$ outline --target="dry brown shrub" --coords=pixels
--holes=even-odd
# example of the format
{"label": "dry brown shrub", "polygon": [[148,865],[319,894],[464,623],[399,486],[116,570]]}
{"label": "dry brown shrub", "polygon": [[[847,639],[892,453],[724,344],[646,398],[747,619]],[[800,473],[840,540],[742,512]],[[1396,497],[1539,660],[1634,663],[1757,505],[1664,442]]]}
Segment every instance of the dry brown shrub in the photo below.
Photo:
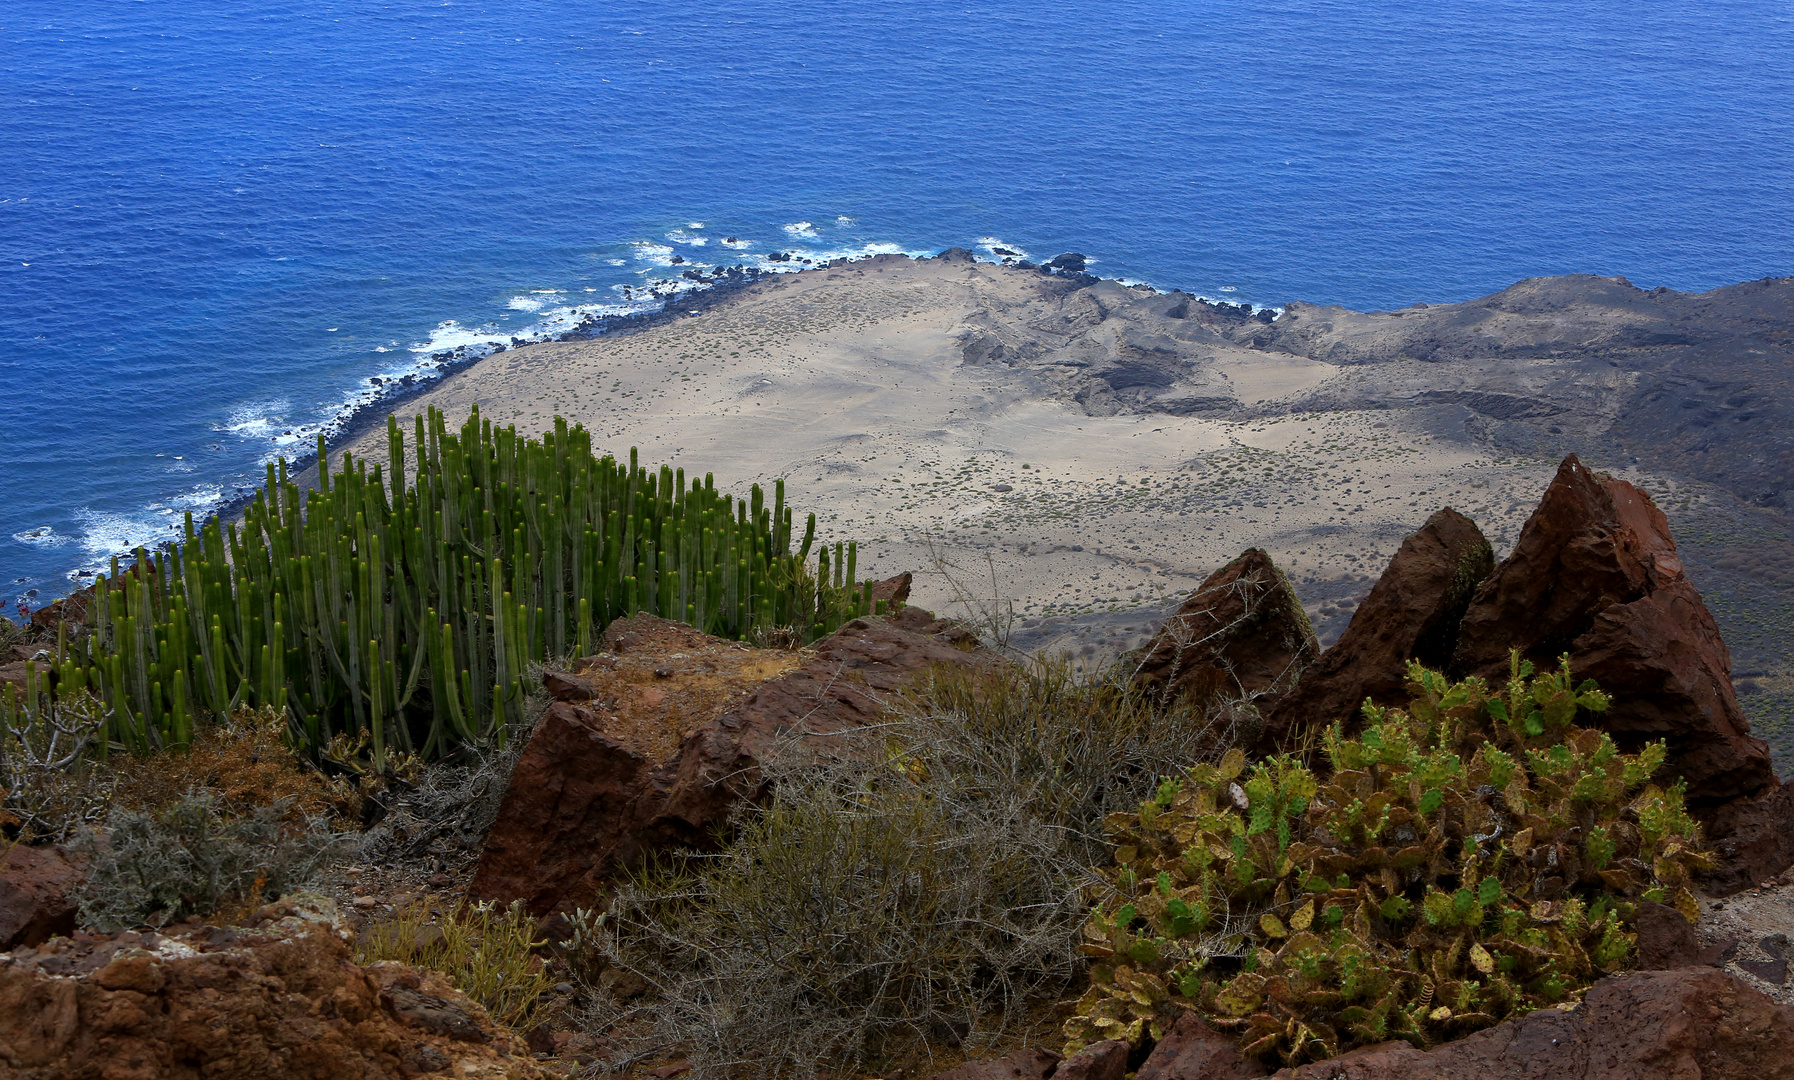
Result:
{"label": "dry brown shrub", "polygon": [[291,821],[328,816],[353,824],[354,791],[349,785],[326,777],[284,743],[285,719],[272,709],[241,709],[224,724],[205,724],[196,728],[193,744],[185,750],[164,751],[142,758],[115,758],[108,766],[113,785],[113,804],[122,808],[152,813],[170,806],[191,790],[200,789],[213,793],[226,813],[243,814],[284,800]]}

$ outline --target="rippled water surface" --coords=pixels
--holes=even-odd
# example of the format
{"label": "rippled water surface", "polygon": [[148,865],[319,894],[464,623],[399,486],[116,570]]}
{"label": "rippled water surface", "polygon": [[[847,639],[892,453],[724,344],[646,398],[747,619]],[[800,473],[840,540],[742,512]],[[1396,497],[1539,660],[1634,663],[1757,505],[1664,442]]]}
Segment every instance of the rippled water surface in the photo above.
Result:
{"label": "rippled water surface", "polygon": [[294,451],[383,380],[428,370],[441,350],[552,331],[581,316],[650,305],[652,284],[688,269],[880,250],[931,251],[952,245],[1093,256],[1093,271],[1265,304],[1294,298],[1372,308],[1472,297],[1528,276],[1584,270],[1692,290],[1794,270],[1794,18],[1785,4],[1310,3],[1270,4],[740,2],[563,4],[14,3],[0,22],[0,595],[46,601],[120,548],[162,537],[185,509],[204,511],[257,478],[268,454]]}

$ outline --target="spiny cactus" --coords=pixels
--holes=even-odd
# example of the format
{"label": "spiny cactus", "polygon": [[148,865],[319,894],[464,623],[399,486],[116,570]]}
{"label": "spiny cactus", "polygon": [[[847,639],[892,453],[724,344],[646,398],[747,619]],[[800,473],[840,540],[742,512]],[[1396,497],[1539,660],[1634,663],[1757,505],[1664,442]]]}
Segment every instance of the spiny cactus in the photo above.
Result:
{"label": "spiny cactus", "polygon": [[[135,566],[122,574],[116,559],[90,609],[91,632],[77,648],[58,651],[58,688],[92,687],[112,712],[104,742],[140,751],[189,742],[196,717],[224,717],[240,705],[273,705],[290,714],[297,741],[314,752],[344,732],[366,738],[372,768],[383,771],[393,753],[437,757],[471,740],[498,739],[522,716],[526,664],[591,648],[595,635],[612,619],[646,611],[731,638],[746,638],[756,627],[791,626],[806,641],[872,610],[870,583],[853,582],[854,546],[807,568],[816,528],[811,514],[797,552],[782,480],[769,507],[758,485],[741,501],[665,465],[656,471],[594,454],[590,433],[561,421],[539,441],[471,414],[457,434],[433,408],[415,421],[411,457],[397,419],[389,418],[386,467],[344,456],[334,473],[320,437],[317,486],[302,493],[281,462],[271,465],[240,526],[186,521],[186,541],[154,555],[139,549]],[[0,698],[0,720],[35,710],[35,682],[25,703]]]}
{"label": "spiny cactus", "polygon": [[1410,706],[1404,711],[1365,704],[1366,728],[1357,739],[1332,729],[1323,743],[1332,771],[1322,778],[1289,754],[1248,765],[1240,752],[1162,783],[1155,799],[1110,820],[1117,860],[1086,930],[1094,983],[1064,1030],[1073,1049],[1095,1039],[1159,1037],[1183,1008],[1196,1009],[1214,1028],[1238,1034],[1243,1052],[1287,1064],[1329,1057],[1357,1045],[1402,1038],[1422,1047],[1494,1024],[1508,1016],[1575,1000],[1600,974],[1628,966],[1638,900],[1662,901],[1696,917],[1689,872],[1706,864],[1678,782],[1667,789],[1647,782],[1665,761],[1662,742],[1623,755],[1605,733],[1575,726],[1578,711],[1603,711],[1609,702],[1591,683],[1573,684],[1569,666],[1537,676],[1516,654],[1507,688],[1496,694],[1477,678],[1455,683],[1415,663],[1409,667]]}

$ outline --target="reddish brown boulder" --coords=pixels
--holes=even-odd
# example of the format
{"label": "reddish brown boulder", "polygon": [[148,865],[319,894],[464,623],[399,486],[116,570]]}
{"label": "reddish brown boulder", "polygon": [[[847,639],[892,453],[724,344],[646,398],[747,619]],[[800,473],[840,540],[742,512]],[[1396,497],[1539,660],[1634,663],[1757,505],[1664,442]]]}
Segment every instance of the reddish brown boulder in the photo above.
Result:
{"label": "reddish brown boulder", "polygon": [[1590,471],[1573,456],[1565,460],[1511,554],[1478,590],[1461,623],[1453,671],[1505,682],[1510,647],[1543,668],[1569,652],[1576,674],[1594,679],[1614,702],[1597,722],[1625,749],[1634,750],[1646,740],[1664,739],[1670,752],[1664,775],[1684,778],[1689,806],[1701,819],[1721,862],[1707,888],[1722,893],[1775,874],[1794,861],[1794,809],[1774,774],[1765,742],[1752,737],[1730,680],[1730,656],[1710,613],[1685,575],[1665,517],[1645,493],[1623,481]]}
{"label": "reddish brown boulder", "polygon": [[[605,732],[606,717],[595,709],[563,702],[551,706],[515,769],[469,890],[475,899],[524,900],[535,914],[594,903],[611,872],[651,849],[670,844],[707,845],[713,829],[738,803],[760,797],[765,787],[759,764],[777,743],[795,735],[829,752],[827,734],[865,725],[878,716],[886,699],[935,663],[987,665],[995,662],[966,630],[914,607],[892,617],[856,619],[814,646],[800,666],[758,686],[742,699],[695,723],[668,759],[654,762]],[[615,649],[640,649],[663,628],[658,620],[606,634]],[[712,640],[684,627],[694,638],[682,648],[697,648]]]}
{"label": "reddish brown boulder", "polygon": [[204,1076],[213,1080],[397,1080],[426,1073],[513,1078],[543,1077],[519,1045],[441,975],[392,963],[357,966],[347,942],[329,925],[286,915],[261,930],[193,927],[171,936],[153,934],[77,935],[0,956],[0,1074],[19,1080],[126,1080]]}
{"label": "reddish brown boulder", "polygon": [[874,602],[881,600],[886,602],[888,610],[893,610],[908,602],[914,577],[911,573],[905,572],[890,578],[873,584],[870,595]]}
{"label": "reddish brown boulder", "polygon": [[1061,1060],[1060,1055],[1044,1049],[1032,1048],[1015,1052],[1002,1058],[973,1061],[933,1075],[928,1080],[1044,1080],[1057,1075],[1055,1070]]}
{"label": "reddish brown boulder", "polygon": [[1726,895],[1772,879],[1794,865],[1794,779],[1785,784],[1775,785],[1756,796],[1737,799],[1713,809],[1704,816],[1705,837],[1718,859],[1714,872],[1703,876],[1702,889],[1714,896]]}
{"label": "reddish brown boulder", "polygon": [[1598,613],[1612,604],[1628,603],[1683,577],[1683,568],[1664,516],[1646,494],[1629,483],[1587,470],[1574,455],[1566,458],[1519,537],[1514,550],[1479,589],[1463,619],[1453,663],[1460,671],[1506,677],[1508,649],[1519,646],[1528,657],[1552,663],[1592,626]]}
{"label": "reddish brown boulder", "polygon": [[1600,723],[1628,749],[1655,737],[1668,739],[1671,771],[1687,779],[1690,805],[1708,808],[1741,796],[1762,794],[1776,784],[1765,743],[1752,737],[1730,681],[1730,656],[1707,608],[1686,578],[1664,515],[1643,491],[1624,481],[1590,471],[1573,456],[1566,459],[1522,533],[1514,551],[1479,588],[1461,624],[1453,665],[1457,672],[1505,682],[1511,647],[1539,666],[1554,666],[1562,653],[1571,653],[1576,673],[1595,679],[1615,701]]}
{"label": "reddish brown boulder", "polygon": [[545,669],[542,676],[544,687],[548,694],[558,702],[582,702],[592,700],[597,696],[591,681],[571,673],[550,669]]}
{"label": "reddish brown boulder", "polygon": [[1136,1074],[1136,1080],[1244,1080],[1265,1075],[1266,1070],[1257,1060],[1241,1058],[1236,1039],[1213,1030],[1194,1011],[1185,1011],[1153,1049]]}
{"label": "reddish brown boulder", "polygon": [[75,895],[86,878],[86,859],[57,846],[33,847],[17,844],[8,846],[0,860],[0,949],[36,945],[55,935],[74,932],[77,912]]}
{"label": "reddish brown boulder", "polygon": [[634,807],[648,786],[653,763],[605,733],[601,716],[584,706],[558,701],[550,705],[515,766],[498,817],[487,838],[469,894],[479,898],[522,899],[538,914],[546,911],[587,877],[598,842],[615,848],[625,839],[615,833],[631,821]]}
{"label": "reddish brown boulder", "polygon": [[1494,567],[1493,549],[1472,520],[1449,507],[1432,515],[1423,527],[1406,538],[1337,642],[1301,673],[1299,681],[1271,710],[1258,746],[1262,754],[1286,748],[1305,731],[1326,727],[1339,720],[1354,724],[1367,697],[1385,705],[1405,701],[1405,668],[1412,659],[1437,669],[1445,666],[1455,650],[1459,623],[1475,591]]}
{"label": "reddish brown boulder", "polygon": [[1293,588],[1265,551],[1253,547],[1208,577],[1188,598],[1154,638],[1135,655],[1134,683],[1167,701],[1186,698],[1271,699],[1294,684],[1300,672],[1321,650]]}
{"label": "reddish brown boulder", "polygon": [[1639,968],[1646,970],[1666,970],[1702,964],[1702,946],[1695,928],[1676,908],[1640,899],[1635,924],[1637,936],[1636,948]]}
{"label": "reddish brown boulder", "polygon": [[1274,1075],[1281,1080],[1655,1080],[1659,1078],[1699,1078],[1703,1080],[1750,1080],[1794,1076],[1794,1006],[1783,1006],[1728,973],[1707,967],[1663,972],[1639,972],[1600,981],[1573,1012],[1548,1008],[1422,1052],[1406,1043],[1385,1043]]}
{"label": "reddish brown boulder", "polygon": [[1112,1039],[1090,1044],[1059,1064],[1052,1074],[1053,1080],[1124,1080],[1131,1049],[1128,1041]]}

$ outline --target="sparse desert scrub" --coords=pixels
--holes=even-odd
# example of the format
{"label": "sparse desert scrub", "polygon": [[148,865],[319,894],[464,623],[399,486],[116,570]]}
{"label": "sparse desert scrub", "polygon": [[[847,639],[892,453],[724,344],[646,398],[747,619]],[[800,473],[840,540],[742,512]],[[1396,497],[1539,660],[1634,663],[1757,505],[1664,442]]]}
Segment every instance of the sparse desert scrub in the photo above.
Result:
{"label": "sparse desert scrub", "polygon": [[1638,901],[1671,903],[1693,922],[1699,915],[1688,884],[1691,871],[1707,863],[1679,789],[1650,783],[1666,754],[1662,742],[1623,755],[1606,734],[1575,725],[1579,711],[1604,712],[1609,702],[1591,683],[1575,684],[1566,658],[1560,671],[1537,674],[1515,656],[1508,685],[1496,692],[1475,678],[1458,683],[1411,664],[1407,710],[1366,707],[1366,727],[1356,739],[1334,730],[1323,739],[1329,769],[1317,774],[1292,754],[1248,764],[1237,752],[1168,780],[1135,811],[1110,818],[1116,852],[1085,933],[1086,950],[1098,958],[1078,1015],[1065,1025],[1070,1048],[1098,1039],[1158,1037],[1183,1008],[1195,1009],[1216,1028],[1238,1034],[1244,1053],[1285,1064],[1329,1057],[1354,1046],[1402,1038],[1421,1048],[1490,1026],[1509,1016],[1576,1000],[1600,975],[1629,966]]}
{"label": "sparse desert scrub", "polygon": [[82,925],[109,931],[144,925],[164,925],[191,914],[210,915],[229,904],[253,908],[307,882],[325,865],[346,853],[354,842],[319,818],[293,821],[284,798],[239,814],[230,812],[216,792],[197,787],[154,813],[114,806],[103,832],[86,834],[77,840],[92,855],[92,868],[79,896]]}
{"label": "sparse desert scrub", "polygon": [[[582,915],[571,960],[598,989],[589,1025],[646,1049],[680,1048],[702,1075],[809,1076],[824,1070],[926,1060],[932,1045],[984,1051],[1014,1038],[1082,976],[1078,931],[1089,915],[1083,891],[1093,884],[1093,864],[1108,857],[1101,830],[1102,811],[1147,797],[1164,769],[1220,755],[1199,715],[1160,711],[1113,678],[1078,679],[1065,664],[1037,663],[974,676],[940,669],[892,713],[890,723],[825,756],[804,753],[796,742],[772,759],[773,791],[765,805],[744,809],[720,853],[666,858],[642,868],[600,917]],[[624,985],[647,992],[626,1001],[606,991]]]}

